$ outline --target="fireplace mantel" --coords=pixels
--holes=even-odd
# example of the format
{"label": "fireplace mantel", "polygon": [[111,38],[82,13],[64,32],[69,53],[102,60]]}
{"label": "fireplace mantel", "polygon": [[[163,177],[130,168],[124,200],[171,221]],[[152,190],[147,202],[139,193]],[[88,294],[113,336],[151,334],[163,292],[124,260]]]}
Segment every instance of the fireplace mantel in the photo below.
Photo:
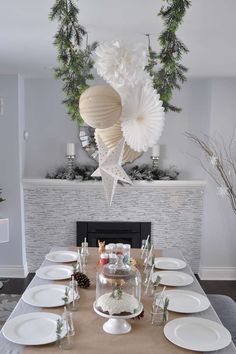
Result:
{"label": "fireplace mantel", "polygon": [[[99,187],[103,187],[103,186],[101,181],[78,181],[74,180],[72,181],[57,179],[23,179],[23,186],[28,189],[37,187],[53,187],[74,189],[84,187],[92,187],[96,188]],[[138,187],[138,186],[151,188],[155,187],[203,187],[207,184],[205,180],[160,180],[156,181],[134,181],[133,185],[125,184],[122,185],[131,189],[133,186]]]}
{"label": "fireplace mantel", "polygon": [[200,256],[200,242],[202,227],[203,204],[204,190],[206,182],[201,180],[156,181],[152,182],[142,181],[135,181],[133,185],[117,185],[112,205],[109,207],[105,198],[103,185],[101,181],[91,181],[85,182],[49,179],[23,179],[24,196],[26,251],[28,267],[30,271],[35,271],[40,265],[46,253],[54,246],[63,246],[76,245],[76,221],[126,221],[151,222],[151,236],[155,248],[162,248],[179,247],[190,264],[194,272],[198,272]]}

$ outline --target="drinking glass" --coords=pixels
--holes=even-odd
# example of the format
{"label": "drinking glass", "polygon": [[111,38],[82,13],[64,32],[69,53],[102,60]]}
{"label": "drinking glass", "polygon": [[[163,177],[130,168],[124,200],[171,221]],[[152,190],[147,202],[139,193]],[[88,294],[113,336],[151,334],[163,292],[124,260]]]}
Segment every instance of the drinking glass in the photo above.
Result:
{"label": "drinking glass", "polygon": [[77,311],[79,307],[79,296],[77,283],[74,278],[73,276],[72,279],[69,285],[69,291],[72,296],[72,301],[69,305],[70,310],[73,311]]}

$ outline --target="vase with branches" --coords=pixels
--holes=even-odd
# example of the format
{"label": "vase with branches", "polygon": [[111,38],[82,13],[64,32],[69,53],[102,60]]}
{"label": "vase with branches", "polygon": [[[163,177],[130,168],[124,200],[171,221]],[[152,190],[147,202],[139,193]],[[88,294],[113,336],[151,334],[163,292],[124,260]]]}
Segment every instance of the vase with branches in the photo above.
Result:
{"label": "vase with branches", "polygon": [[206,157],[206,164],[200,159],[200,163],[203,168],[212,178],[216,182],[217,186],[218,194],[223,197],[226,196],[229,198],[233,211],[236,215],[236,135],[234,130],[231,138],[227,144],[225,142],[223,139],[213,139],[208,136],[204,136],[201,138],[195,135],[188,132],[184,134],[195,144],[200,147],[204,153]]}

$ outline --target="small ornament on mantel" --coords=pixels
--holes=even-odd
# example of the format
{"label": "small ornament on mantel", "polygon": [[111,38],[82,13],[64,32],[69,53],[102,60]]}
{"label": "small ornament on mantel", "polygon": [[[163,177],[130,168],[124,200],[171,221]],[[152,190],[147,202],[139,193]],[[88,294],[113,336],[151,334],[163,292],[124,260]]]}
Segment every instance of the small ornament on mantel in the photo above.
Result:
{"label": "small ornament on mantel", "polygon": [[153,145],[152,149],[152,153],[151,158],[153,162],[153,168],[158,168],[159,164],[160,152],[160,145],[158,144],[154,144],[156,145]]}
{"label": "small ornament on mantel", "polygon": [[67,143],[67,150],[66,154],[68,167],[67,179],[70,180],[74,179],[74,174],[73,170],[74,166],[74,161],[76,156],[75,153],[75,144],[73,143]]}

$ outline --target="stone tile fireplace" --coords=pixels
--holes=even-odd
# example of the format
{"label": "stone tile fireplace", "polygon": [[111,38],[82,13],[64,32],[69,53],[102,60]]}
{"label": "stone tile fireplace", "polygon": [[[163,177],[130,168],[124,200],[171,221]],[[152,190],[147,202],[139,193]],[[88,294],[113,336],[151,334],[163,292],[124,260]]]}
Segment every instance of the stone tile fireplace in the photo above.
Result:
{"label": "stone tile fireplace", "polygon": [[108,206],[104,196],[103,186],[101,182],[75,182],[59,180],[36,179],[32,180],[24,180],[25,227],[27,260],[29,271],[35,271],[40,265],[45,255],[54,246],[68,246],[77,244],[76,222],[96,222],[151,222],[151,236],[155,248],[162,248],[179,247],[195,273],[198,272],[200,256],[200,243],[203,211],[204,181],[172,181],[136,182],[131,186],[118,186],[112,205]]}

